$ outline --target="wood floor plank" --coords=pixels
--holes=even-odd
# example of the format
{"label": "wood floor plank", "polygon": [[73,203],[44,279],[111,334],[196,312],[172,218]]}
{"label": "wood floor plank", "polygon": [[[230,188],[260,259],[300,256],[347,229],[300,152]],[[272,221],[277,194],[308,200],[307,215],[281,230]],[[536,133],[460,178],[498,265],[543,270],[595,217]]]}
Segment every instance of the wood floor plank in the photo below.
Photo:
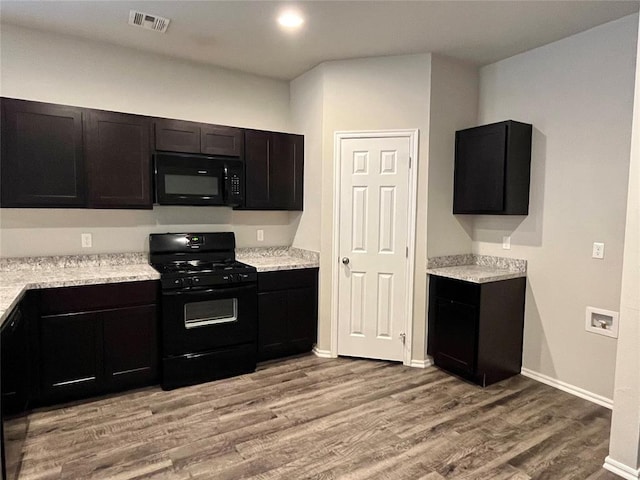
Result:
{"label": "wood floor plank", "polygon": [[28,417],[29,429],[22,450],[21,480],[79,479],[152,480],[334,480],[508,480],[552,479],[557,480],[611,480],[616,477],[600,468],[608,451],[610,411],[519,375],[484,389],[435,368],[415,369],[388,362],[346,358],[323,359],[308,355],[261,364],[255,373],[166,392],[154,387],[31,412]]}

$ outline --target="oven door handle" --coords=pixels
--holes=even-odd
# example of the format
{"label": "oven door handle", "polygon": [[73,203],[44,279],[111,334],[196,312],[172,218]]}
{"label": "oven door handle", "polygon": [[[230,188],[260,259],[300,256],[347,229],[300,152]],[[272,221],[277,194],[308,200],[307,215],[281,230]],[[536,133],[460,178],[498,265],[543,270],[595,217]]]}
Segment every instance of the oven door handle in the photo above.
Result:
{"label": "oven door handle", "polygon": [[198,295],[219,294],[225,294],[225,296],[233,296],[238,293],[243,293],[249,290],[257,288],[254,284],[245,286],[229,288],[213,288],[201,290],[188,290],[166,291],[162,292],[162,295],[171,296],[187,295],[190,296]]}

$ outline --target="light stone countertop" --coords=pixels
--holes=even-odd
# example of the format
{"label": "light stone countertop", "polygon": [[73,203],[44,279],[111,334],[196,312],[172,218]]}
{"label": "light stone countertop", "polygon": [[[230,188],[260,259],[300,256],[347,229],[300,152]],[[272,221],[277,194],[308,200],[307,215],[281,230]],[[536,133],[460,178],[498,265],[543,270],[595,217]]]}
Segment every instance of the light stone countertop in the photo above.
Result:
{"label": "light stone countertop", "polygon": [[255,267],[258,272],[263,272],[287,270],[310,268],[317,268],[319,265],[319,256],[317,252],[309,251],[291,247],[267,247],[265,248],[254,248],[236,249],[236,257],[238,261],[242,262]]}
{"label": "light stone countertop", "polygon": [[147,264],[131,264],[127,265],[107,265],[60,267],[48,268],[43,265],[39,268],[5,271],[0,271],[0,326],[4,323],[5,319],[20,300],[26,290],[59,287],[88,285],[127,282],[151,280],[159,280],[160,274]]}
{"label": "light stone countertop", "polygon": [[[148,254],[140,252],[135,253],[14,258],[0,258],[0,327],[11,311],[18,303],[26,290],[61,287],[154,280],[159,280],[160,274],[148,264]],[[289,247],[256,248],[236,249],[237,259],[254,267],[261,272],[319,267],[318,253]]]}
{"label": "light stone countertop", "polygon": [[515,278],[526,277],[526,260],[499,257],[483,256],[470,254],[430,258],[428,262],[427,274],[476,283],[485,283],[506,280]]}

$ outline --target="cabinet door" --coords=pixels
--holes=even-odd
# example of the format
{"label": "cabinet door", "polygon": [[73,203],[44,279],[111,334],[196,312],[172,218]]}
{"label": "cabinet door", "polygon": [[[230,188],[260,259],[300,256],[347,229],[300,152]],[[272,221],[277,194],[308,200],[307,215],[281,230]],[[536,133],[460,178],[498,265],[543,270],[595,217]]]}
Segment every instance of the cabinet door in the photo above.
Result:
{"label": "cabinet door", "polygon": [[277,357],[282,355],[286,355],[288,336],[287,325],[287,291],[273,291],[258,294],[258,360],[264,360]]}
{"label": "cabinet door", "polygon": [[157,349],[157,322],[155,305],[145,306],[107,311],[103,313],[105,382],[108,389],[118,389],[151,384],[157,379],[158,356]]}
{"label": "cabinet door", "polygon": [[2,159],[0,167],[2,200],[2,207],[82,207],[86,201],[86,183],[83,153],[83,135],[82,112],[81,108],[2,98]]}
{"label": "cabinet door", "polygon": [[86,152],[89,175],[90,197],[90,206],[94,208],[152,208],[151,187],[151,168],[149,122],[147,117],[99,111],[90,111],[88,115],[88,124],[86,130]]}
{"label": "cabinet door", "polygon": [[302,198],[304,143],[303,136],[261,131],[245,131],[246,208],[278,210],[302,210]]}
{"label": "cabinet door", "polygon": [[156,150],[189,153],[200,153],[201,129],[198,123],[175,120],[163,119],[158,119],[154,121],[155,138],[155,146]]}
{"label": "cabinet door", "polygon": [[246,203],[246,208],[266,209],[270,207],[272,202],[272,196],[270,175],[270,171],[272,144],[272,136],[270,132],[247,130],[245,133],[245,179],[246,189],[245,193]]}
{"label": "cabinet door", "polygon": [[454,174],[454,204],[453,213],[500,213],[504,210],[505,187],[505,172],[507,129],[506,123],[499,123],[456,132],[455,176]]}
{"label": "cabinet door", "polygon": [[476,307],[444,298],[437,298],[435,304],[436,309],[434,327],[434,357],[436,365],[452,370],[470,374],[474,374],[477,355],[477,343],[478,313]]}
{"label": "cabinet door", "polygon": [[201,150],[202,154],[242,157],[244,149],[244,131],[239,128],[203,124],[201,127]]}
{"label": "cabinet door", "polygon": [[302,210],[304,141],[302,136],[298,135],[275,133],[273,137],[273,150],[270,174],[273,193],[272,205],[279,209],[294,210]]}
{"label": "cabinet door", "polygon": [[102,333],[100,313],[79,313],[42,317],[40,323],[40,338],[41,392],[44,400],[49,401],[84,397],[96,393],[101,382],[102,360]]}
{"label": "cabinet door", "polygon": [[300,352],[309,351],[316,341],[317,333],[317,294],[317,288],[313,287],[305,287],[290,290],[288,291],[287,302],[287,323],[288,341],[293,349]]}

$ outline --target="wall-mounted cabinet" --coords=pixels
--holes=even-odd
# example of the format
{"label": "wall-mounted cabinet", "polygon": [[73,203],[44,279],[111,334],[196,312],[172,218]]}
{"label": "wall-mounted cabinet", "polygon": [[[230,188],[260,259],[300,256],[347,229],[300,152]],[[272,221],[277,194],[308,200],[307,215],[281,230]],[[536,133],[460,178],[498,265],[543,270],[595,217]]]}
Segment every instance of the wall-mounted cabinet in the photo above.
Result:
{"label": "wall-mounted cabinet", "polygon": [[1,102],[2,116],[2,154],[0,172],[2,190],[1,207],[152,208],[150,152],[150,125],[147,117],[21,100],[3,98]]}
{"label": "wall-mounted cabinet", "polygon": [[140,116],[102,111],[88,111],[86,115],[85,132],[85,143],[86,163],[88,168],[89,206],[93,208],[152,208],[150,131],[148,118]]}
{"label": "wall-mounted cabinet", "polygon": [[453,214],[464,214],[527,215],[529,200],[532,125],[509,120],[502,122],[456,131]]}
{"label": "wall-mounted cabinet", "polygon": [[240,128],[166,119],[156,119],[154,123],[155,139],[155,148],[159,151],[169,151],[185,153],[198,153],[210,155],[216,155],[242,157],[244,149],[244,131]]}
{"label": "wall-mounted cabinet", "polygon": [[303,210],[303,194],[304,137],[299,135],[159,118],[14,99],[1,98],[2,113],[0,183],[1,188],[0,207],[71,208],[151,209],[153,205],[153,189],[152,152],[163,151],[233,157],[245,161],[245,203],[237,208],[255,210]]}
{"label": "wall-mounted cabinet", "polygon": [[74,107],[2,98],[1,102],[2,118],[2,130],[1,134],[2,156],[0,168],[1,188],[2,207],[84,207],[87,199],[83,144],[83,109]]}
{"label": "wall-mounted cabinet", "polygon": [[303,210],[303,174],[304,152],[304,137],[299,135],[253,130],[246,130],[245,137],[246,201],[244,208],[258,210]]}

